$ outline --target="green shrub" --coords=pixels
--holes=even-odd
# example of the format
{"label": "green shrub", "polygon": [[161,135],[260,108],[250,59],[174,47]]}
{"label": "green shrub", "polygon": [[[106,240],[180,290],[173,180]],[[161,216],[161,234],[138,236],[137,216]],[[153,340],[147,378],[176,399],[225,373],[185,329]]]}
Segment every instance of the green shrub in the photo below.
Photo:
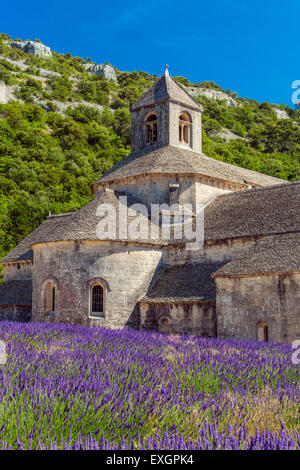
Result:
{"label": "green shrub", "polygon": [[13,75],[7,68],[0,64],[0,81],[2,81],[6,84],[10,85],[13,83],[14,79]]}

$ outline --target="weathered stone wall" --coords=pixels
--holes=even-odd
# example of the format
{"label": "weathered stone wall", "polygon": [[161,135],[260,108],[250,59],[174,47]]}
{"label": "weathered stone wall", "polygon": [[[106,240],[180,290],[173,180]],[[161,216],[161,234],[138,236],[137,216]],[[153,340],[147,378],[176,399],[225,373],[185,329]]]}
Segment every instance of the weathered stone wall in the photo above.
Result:
{"label": "weathered stone wall", "polygon": [[[149,108],[142,108],[138,110],[131,113],[131,146],[132,152],[136,152],[144,148],[146,152],[148,147],[150,152],[155,149],[169,144],[169,109],[167,103],[162,103]],[[157,141],[152,144],[151,145],[147,144],[145,125],[144,127],[145,118],[149,112],[155,112],[157,116]]]}
{"label": "weathered stone wall", "polygon": [[[110,185],[111,188],[124,193],[132,200],[144,204],[150,212],[151,204],[161,204],[165,203],[169,204],[169,183],[173,181],[172,177],[165,177],[158,175],[159,176],[152,177],[148,176],[143,178],[133,178],[128,181],[121,181]],[[101,186],[97,190],[102,191]]]}
{"label": "weathered stone wall", "polygon": [[214,302],[188,303],[152,303],[140,302],[139,305],[140,310],[141,328],[143,330],[154,330],[163,331],[161,328],[161,320],[168,319],[170,324],[169,333],[190,334],[206,337],[216,337],[216,323],[215,304]]}
{"label": "weathered stone wall", "polygon": [[245,250],[256,242],[253,240],[228,240],[221,243],[212,244],[205,243],[202,249],[196,250],[187,250],[184,244],[182,247],[169,249],[167,252],[166,260],[167,264],[172,264],[180,262],[185,263],[185,262],[189,263],[205,260],[215,262],[226,262],[234,259],[240,255]]}
{"label": "weathered stone wall", "polygon": [[17,262],[13,263],[6,263],[4,267],[4,281],[13,280],[31,280],[33,277],[33,270],[32,263],[30,262]]}
{"label": "weathered stone wall", "polygon": [[[141,108],[131,113],[131,138],[132,152],[137,152],[148,147],[151,151],[162,146],[171,145],[182,148],[186,148],[194,151],[198,153],[202,153],[202,116],[201,112],[170,102],[164,102],[154,105],[150,108]],[[192,126],[191,138],[189,144],[184,144],[179,142],[179,117],[183,111],[188,112],[191,118]],[[157,141],[150,145],[146,142],[146,133],[144,125],[145,118],[149,112],[155,112],[157,116]]]}
{"label": "weathered stone wall", "polygon": [[[194,185],[195,187],[194,205],[206,204],[213,200],[214,198],[223,194],[231,192],[231,190],[222,185],[213,184],[213,182],[204,182],[206,183],[196,181]],[[183,193],[182,198],[183,200]]]}
{"label": "weathered stone wall", "polygon": [[[179,183],[177,202],[182,205],[187,204],[191,204],[195,212],[197,205],[211,201],[214,197],[231,191],[226,186],[220,187],[216,183],[207,181],[203,182],[201,177],[166,175],[154,175],[156,176],[133,177],[125,181],[118,181],[104,186],[122,192],[128,195],[131,199],[147,206],[149,211],[152,204],[173,204],[170,200],[170,184]],[[97,191],[103,191],[103,186],[99,185]]]}
{"label": "weathered stone wall", "polygon": [[[140,324],[136,304],[139,298],[145,294],[158,266],[162,261],[163,255],[160,249],[153,247],[96,241],[68,241],[35,245],[34,250],[33,313],[32,321],[45,321],[43,292],[46,282],[51,280],[57,288],[55,313],[53,318],[54,322],[67,322],[86,325],[98,325],[116,328],[121,328],[127,325],[136,327]],[[100,281],[105,288],[105,318],[90,317],[90,287],[94,281]]]}
{"label": "weathered stone wall", "polygon": [[21,322],[26,322],[31,320],[31,306],[6,305],[1,305],[0,308],[0,321],[5,321],[3,320]]}
{"label": "weathered stone wall", "polygon": [[[170,118],[169,125],[169,144],[175,146],[182,148],[186,148],[194,151],[198,153],[202,153],[202,115],[200,111],[196,111],[171,102],[169,102],[169,114]],[[179,142],[179,118],[182,112],[188,111],[191,118],[192,123],[191,142],[188,144],[183,144]]]}
{"label": "weathered stone wall", "polygon": [[276,342],[290,342],[300,338],[300,274],[278,274],[255,276],[225,278],[221,277],[216,278],[217,294],[217,333],[219,337],[242,339],[258,339],[258,322],[265,322],[268,326],[268,340]]}
{"label": "weathered stone wall", "polygon": [[33,271],[32,262],[28,260],[29,261],[24,261],[5,263],[4,266],[4,281],[0,288],[0,321],[6,320],[13,321],[20,321],[22,322],[31,320],[31,299],[32,285]]}

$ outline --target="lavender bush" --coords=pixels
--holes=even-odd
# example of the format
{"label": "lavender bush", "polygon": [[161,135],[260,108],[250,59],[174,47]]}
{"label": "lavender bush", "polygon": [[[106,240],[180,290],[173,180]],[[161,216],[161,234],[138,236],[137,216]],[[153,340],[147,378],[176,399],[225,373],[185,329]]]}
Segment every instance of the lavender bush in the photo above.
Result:
{"label": "lavender bush", "polygon": [[291,349],[289,345],[265,343],[163,335],[153,332],[138,332],[130,330],[111,330],[64,325],[0,322],[0,337],[7,345],[7,363],[0,366],[0,448],[5,449],[242,449],[300,449],[299,394],[299,367],[291,363]]}

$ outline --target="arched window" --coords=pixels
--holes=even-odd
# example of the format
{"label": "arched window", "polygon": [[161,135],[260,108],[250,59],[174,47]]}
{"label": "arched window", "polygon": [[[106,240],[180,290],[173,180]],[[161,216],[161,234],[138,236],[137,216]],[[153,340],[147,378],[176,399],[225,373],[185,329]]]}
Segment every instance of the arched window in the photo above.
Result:
{"label": "arched window", "polygon": [[55,286],[53,282],[48,282],[45,287],[44,294],[44,303],[45,313],[54,312],[55,310],[55,304],[56,290]]}
{"label": "arched window", "polygon": [[179,142],[185,144],[191,145],[191,138],[192,122],[190,117],[188,113],[184,112],[180,114],[179,121]]}
{"label": "arched window", "polygon": [[151,113],[146,119],[145,123],[146,135],[146,143],[148,144],[152,144],[152,143],[157,141],[157,117],[155,113]]}
{"label": "arched window", "polygon": [[98,284],[94,284],[91,288],[91,315],[100,316],[104,315],[104,290],[102,285]]}
{"label": "arched window", "polygon": [[170,320],[168,318],[164,317],[159,320],[159,332],[164,333],[170,333]]}
{"label": "arched window", "polygon": [[268,327],[267,323],[263,322],[259,322],[257,326],[257,337],[258,341],[268,341]]}

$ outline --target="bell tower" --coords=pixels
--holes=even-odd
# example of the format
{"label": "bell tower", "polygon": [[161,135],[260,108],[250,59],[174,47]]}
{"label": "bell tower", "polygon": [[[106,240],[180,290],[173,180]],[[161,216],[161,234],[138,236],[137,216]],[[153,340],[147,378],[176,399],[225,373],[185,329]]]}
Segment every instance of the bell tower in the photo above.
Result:
{"label": "bell tower", "polygon": [[164,75],[135,103],[131,106],[131,136],[132,152],[146,153],[161,147],[169,145],[187,149],[199,153],[202,151],[202,109],[200,104],[189,95],[185,89],[170,77],[167,64]]}

